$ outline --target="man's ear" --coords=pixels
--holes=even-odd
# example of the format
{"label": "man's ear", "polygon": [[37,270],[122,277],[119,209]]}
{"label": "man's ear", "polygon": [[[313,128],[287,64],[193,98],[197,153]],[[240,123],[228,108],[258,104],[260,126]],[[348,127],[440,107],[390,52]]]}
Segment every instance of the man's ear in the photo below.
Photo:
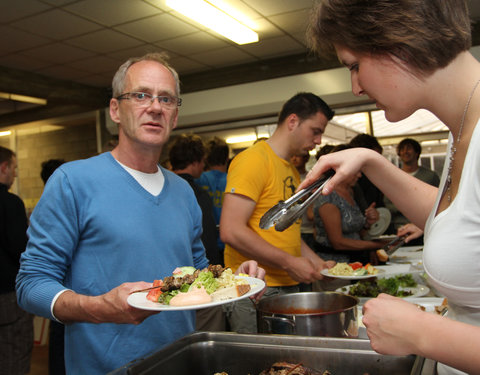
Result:
{"label": "man's ear", "polygon": [[117,99],[113,98],[110,101],[109,111],[112,121],[118,124],[120,123],[119,112],[119,102]]}
{"label": "man's ear", "polygon": [[1,163],[0,164],[0,173],[5,174],[7,169],[9,166],[9,161],[5,161]]}
{"label": "man's ear", "polygon": [[290,114],[287,118],[287,122],[288,130],[291,131],[295,130],[298,125],[299,125],[300,121],[299,117],[295,114]]}
{"label": "man's ear", "polygon": [[178,121],[179,109],[178,107],[174,110],[176,110],[176,112],[174,116],[173,124],[172,129],[175,129],[177,127]]}

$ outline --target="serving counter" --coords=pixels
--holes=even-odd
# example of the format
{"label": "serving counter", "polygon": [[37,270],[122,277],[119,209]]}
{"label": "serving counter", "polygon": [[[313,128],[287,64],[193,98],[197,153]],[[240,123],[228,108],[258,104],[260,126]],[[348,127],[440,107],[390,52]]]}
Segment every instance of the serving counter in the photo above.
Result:
{"label": "serving counter", "polygon": [[198,332],[187,336],[175,342],[150,356],[140,359],[110,373],[110,375],[129,375],[180,374],[213,375],[224,371],[229,375],[256,375],[268,368],[275,362],[282,361],[298,363],[321,372],[327,370],[333,375],[347,374],[370,375],[433,375],[433,372],[423,373],[425,360],[420,356],[390,356],[378,354],[371,349],[369,341],[364,339],[324,338],[288,335],[276,335]]}
{"label": "serving counter", "polygon": [[[361,306],[358,307],[359,324],[358,337],[353,338],[339,337],[320,337],[278,334],[240,334],[228,332],[196,332],[185,337],[144,358],[132,362],[110,373],[110,375],[129,375],[180,374],[213,375],[217,373],[225,373],[229,375],[257,375],[269,368],[276,362],[299,363],[322,374],[327,369],[331,375],[385,375],[435,375],[435,362],[418,356],[392,356],[376,353],[371,347],[364,327],[361,323]],[[421,252],[413,248],[407,248],[398,252],[397,258],[399,263],[385,267],[385,276],[399,272],[421,272]],[[439,303],[430,293],[423,301],[432,304]],[[419,302],[412,300],[413,304]]]}

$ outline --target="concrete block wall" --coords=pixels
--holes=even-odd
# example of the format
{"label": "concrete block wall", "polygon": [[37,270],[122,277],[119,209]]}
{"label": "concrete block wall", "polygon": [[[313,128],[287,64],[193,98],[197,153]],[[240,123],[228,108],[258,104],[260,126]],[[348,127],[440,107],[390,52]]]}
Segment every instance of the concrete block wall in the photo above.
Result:
{"label": "concrete block wall", "polygon": [[68,162],[70,161],[87,158],[97,154],[96,128],[94,123],[75,126],[71,126],[51,131],[31,130],[23,132],[19,130],[15,133],[16,139],[16,150],[18,166],[17,175],[17,192],[13,191],[21,197],[25,204],[28,215],[32,212],[43,191],[43,182],[40,176],[41,168],[41,163],[49,159],[63,159]]}

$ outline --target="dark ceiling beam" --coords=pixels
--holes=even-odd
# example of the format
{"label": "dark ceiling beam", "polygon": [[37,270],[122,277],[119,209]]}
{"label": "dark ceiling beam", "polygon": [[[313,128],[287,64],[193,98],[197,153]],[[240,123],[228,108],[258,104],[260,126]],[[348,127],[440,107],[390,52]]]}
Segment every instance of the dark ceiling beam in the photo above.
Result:
{"label": "dark ceiling beam", "polygon": [[185,75],[180,75],[182,93],[186,93],[253,82],[294,75],[335,68],[342,66],[336,58],[328,59],[321,59],[311,54],[303,53],[301,54],[293,55],[250,63],[221,68],[203,72]]}
{"label": "dark ceiling beam", "polygon": [[0,129],[14,125],[22,124],[50,119],[60,117],[67,117],[92,111],[108,106],[108,103],[102,107],[96,106],[90,106],[71,104],[62,104],[41,106],[30,109],[8,113],[0,116]]}
{"label": "dark ceiling beam", "polygon": [[[4,67],[0,67],[0,92],[4,92],[41,98],[47,100],[47,105],[18,111],[6,114],[0,116],[0,127],[15,125],[27,122],[43,120],[49,118],[84,112],[108,106],[110,97],[109,90],[105,88],[101,88],[85,85],[79,83],[50,78],[39,74],[22,71]],[[70,113],[64,113],[69,110],[73,112]]]}

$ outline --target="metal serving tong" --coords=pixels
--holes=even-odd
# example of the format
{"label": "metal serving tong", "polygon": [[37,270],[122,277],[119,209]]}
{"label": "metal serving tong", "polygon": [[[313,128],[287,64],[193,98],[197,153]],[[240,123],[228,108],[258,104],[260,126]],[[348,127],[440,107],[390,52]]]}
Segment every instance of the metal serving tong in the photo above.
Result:
{"label": "metal serving tong", "polygon": [[386,252],[388,256],[390,256],[397,250],[402,246],[405,244],[405,240],[407,236],[408,235],[404,235],[402,236],[398,236],[384,246],[383,248]]}
{"label": "metal serving tong", "polygon": [[297,219],[301,217],[304,212],[320,193],[325,185],[330,179],[334,172],[333,170],[326,172],[323,178],[321,178],[308,187],[299,191],[291,197],[285,201],[281,201],[266,212],[262,217],[259,224],[260,228],[264,229],[268,229],[274,226],[277,231],[283,231],[292,225]]}

